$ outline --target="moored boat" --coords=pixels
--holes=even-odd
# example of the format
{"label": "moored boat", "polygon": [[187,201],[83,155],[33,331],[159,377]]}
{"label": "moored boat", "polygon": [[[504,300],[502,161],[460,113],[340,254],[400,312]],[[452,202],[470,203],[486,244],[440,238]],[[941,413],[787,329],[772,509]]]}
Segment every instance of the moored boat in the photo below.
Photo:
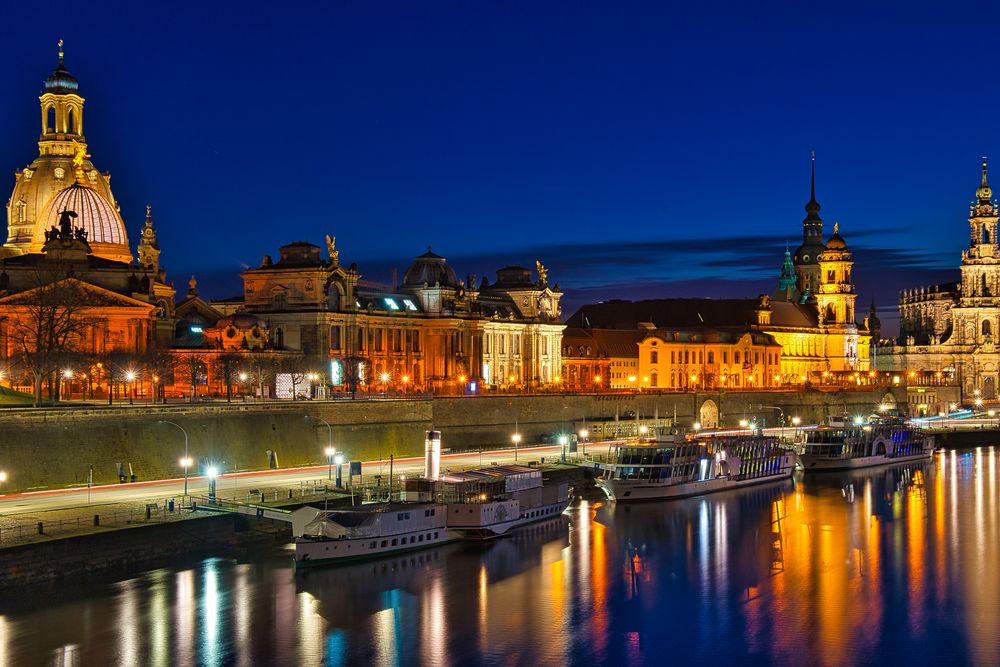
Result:
{"label": "moored boat", "polygon": [[796,452],[781,444],[779,438],[754,434],[716,437],[688,438],[682,435],[665,438],[611,444],[606,462],[595,462],[594,466],[600,471],[597,484],[611,500],[618,502],[671,499],[699,495],[788,478],[796,466]]}
{"label": "moored boat", "polygon": [[803,466],[807,471],[839,470],[861,468],[930,458],[934,451],[933,436],[922,434],[902,423],[878,423],[874,424],[859,424],[849,428],[824,427],[803,431],[804,447],[801,457]]}

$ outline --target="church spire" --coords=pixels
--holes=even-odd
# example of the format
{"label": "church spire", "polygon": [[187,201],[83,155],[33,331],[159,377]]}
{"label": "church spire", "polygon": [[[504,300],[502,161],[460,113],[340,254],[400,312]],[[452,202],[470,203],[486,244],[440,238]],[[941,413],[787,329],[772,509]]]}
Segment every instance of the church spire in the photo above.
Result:
{"label": "church spire", "polygon": [[153,221],[151,211],[151,205],[147,203],[146,210],[146,217],[138,248],[139,263],[148,270],[155,271],[159,269],[158,263],[160,251],[156,236],[156,230]]}
{"label": "church spire", "polygon": [[797,279],[790,250],[786,247],[783,262],[778,282],[779,286],[778,298],[782,298],[786,301],[793,301],[795,292]]}
{"label": "church spire", "polygon": [[976,192],[979,204],[984,205],[990,204],[992,197],[992,190],[988,184],[987,179],[987,159],[984,155],[982,159],[982,174],[981,183]]}
{"label": "church spire", "polygon": [[816,199],[815,188],[815,151],[813,151],[811,157],[811,181],[810,198],[805,207],[807,214],[807,220],[819,220],[819,215],[820,205]]}

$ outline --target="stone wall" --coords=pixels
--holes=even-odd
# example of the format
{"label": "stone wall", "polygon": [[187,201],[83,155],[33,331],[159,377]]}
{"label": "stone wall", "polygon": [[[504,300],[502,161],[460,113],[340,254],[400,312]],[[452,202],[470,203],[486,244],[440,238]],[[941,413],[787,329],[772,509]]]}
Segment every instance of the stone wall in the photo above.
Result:
{"label": "stone wall", "polygon": [[[777,425],[778,410],[761,406],[780,406],[787,418],[798,415],[804,423],[816,422],[835,412],[868,413],[883,399],[886,390],[796,393],[792,392],[608,395],[570,395],[443,397],[424,400],[373,400],[261,404],[148,406],[125,408],[0,410],[0,469],[10,473],[4,492],[86,484],[89,467],[94,466],[94,484],[118,483],[116,462],[129,463],[140,481],[181,476],[178,461],[184,453],[184,436],[178,428],[161,422],[170,419],[188,432],[190,456],[203,464],[210,462],[226,470],[268,468],[268,449],[276,453],[279,467],[320,464],[331,432],[334,445],[353,459],[367,460],[421,454],[425,429],[441,429],[445,448],[453,450],[508,446],[516,426],[527,446],[544,434],[570,430],[584,420],[630,416],[671,418],[676,414],[679,423],[686,426],[700,419],[699,410],[708,399],[717,404],[723,424],[734,425],[744,417],[768,418],[768,424]],[[896,398],[904,403],[905,393]]]}
{"label": "stone wall", "polygon": [[160,565],[176,564],[180,558],[187,560],[228,548],[239,551],[250,547],[286,543],[291,539],[291,523],[227,514],[124,529],[101,531],[90,534],[0,549],[0,589],[28,586],[36,587],[57,581],[74,582],[89,582],[100,576],[121,576]]}

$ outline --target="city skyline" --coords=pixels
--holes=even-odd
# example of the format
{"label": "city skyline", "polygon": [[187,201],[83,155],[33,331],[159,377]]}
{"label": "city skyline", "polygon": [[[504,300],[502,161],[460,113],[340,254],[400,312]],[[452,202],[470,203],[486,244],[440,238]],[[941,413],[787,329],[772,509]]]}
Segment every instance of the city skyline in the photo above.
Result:
{"label": "city skyline", "polygon": [[[888,332],[895,329],[896,290],[954,278],[965,235],[965,206],[976,186],[979,157],[996,143],[982,130],[993,93],[984,89],[981,72],[933,64],[931,53],[956,63],[974,47],[955,27],[962,17],[894,17],[909,39],[880,43],[878,21],[855,27],[846,16],[820,22],[791,10],[736,8],[712,23],[697,9],[649,9],[630,13],[597,7],[576,12],[551,4],[527,20],[515,9],[442,7],[440,11],[339,7],[318,16],[317,25],[212,9],[198,28],[147,9],[129,9],[113,17],[90,15],[44,40],[36,34],[16,34],[5,48],[23,65],[8,72],[5,84],[15,102],[0,110],[4,162],[11,171],[32,158],[37,109],[30,101],[55,58],[55,39],[65,38],[68,67],[78,79],[89,109],[87,135],[97,164],[111,173],[131,239],[136,240],[146,201],[152,202],[171,280],[181,287],[193,273],[208,296],[225,298],[239,291],[239,272],[294,239],[320,243],[326,232],[337,236],[347,261],[357,261],[366,279],[387,283],[430,243],[462,275],[542,259],[567,292],[565,311],[596,299],[744,295],[774,290],[784,247],[798,245],[808,186],[809,150],[817,150],[817,195],[828,230],[837,220],[857,260],[859,304],[876,299]],[[983,105],[921,113],[921,78],[938,83],[932,98],[978,85]],[[814,51],[800,62],[782,52],[805,33],[817,42],[853,35],[851,51]],[[919,52],[920,72],[891,66]],[[734,38],[725,54],[698,40]],[[127,29],[153,20],[163,27],[157,34]],[[739,31],[742,18],[759,28],[752,38]],[[190,53],[170,46],[184,39],[195,47]],[[746,46],[744,61],[731,58],[735,46]],[[120,39],[97,39],[119,25]],[[875,56],[881,66],[870,72],[862,65]],[[914,113],[898,113],[908,94]],[[919,41],[933,29],[936,42]]]}

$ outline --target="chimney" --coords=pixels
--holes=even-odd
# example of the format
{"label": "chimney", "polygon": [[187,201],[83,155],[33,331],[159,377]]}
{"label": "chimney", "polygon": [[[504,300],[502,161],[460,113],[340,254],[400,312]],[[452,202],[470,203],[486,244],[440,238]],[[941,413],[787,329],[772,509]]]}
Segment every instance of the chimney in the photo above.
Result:
{"label": "chimney", "polygon": [[425,444],[425,467],[424,478],[431,480],[437,480],[439,476],[440,466],[441,442],[441,435],[440,431],[426,431]]}

